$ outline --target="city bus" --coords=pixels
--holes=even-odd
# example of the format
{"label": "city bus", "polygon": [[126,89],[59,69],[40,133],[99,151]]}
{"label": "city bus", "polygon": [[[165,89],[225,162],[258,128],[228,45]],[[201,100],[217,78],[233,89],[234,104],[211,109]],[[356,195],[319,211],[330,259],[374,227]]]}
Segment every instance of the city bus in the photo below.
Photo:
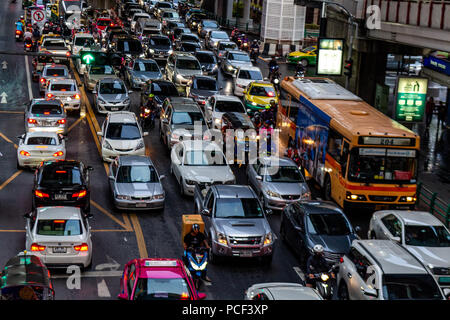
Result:
{"label": "city bus", "polygon": [[301,163],[307,174],[322,187],[324,197],[328,200],[333,200],[345,209],[360,208],[367,208],[378,210],[391,208],[396,209],[414,209],[416,200],[417,175],[420,140],[418,135],[374,108],[352,93],[330,79],[322,78],[302,78],[286,77],[281,85],[287,97],[295,106],[296,117],[282,116],[283,122],[282,126],[290,134]]}

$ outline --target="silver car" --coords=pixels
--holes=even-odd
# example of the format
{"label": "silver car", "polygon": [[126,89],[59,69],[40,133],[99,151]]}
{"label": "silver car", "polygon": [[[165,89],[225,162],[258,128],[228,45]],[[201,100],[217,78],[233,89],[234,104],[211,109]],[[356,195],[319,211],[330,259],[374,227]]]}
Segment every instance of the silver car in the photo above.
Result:
{"label": "silver car", "polygon": [[240,49],[239,48],[235,42],[231,41],[225,41],[219,41],[217,47],[214,48],[213,52],[215,52],[217,59],[221,62],[225,55],[227,51],[237,51]]}
{"label": "silver car", "polygon": [[45,93],[45,98],[53,98],[61,100],[64,106],[64,110],[74,110],[80,112],[80,108],[82,104],[81,92],[78,87],[76,80],[72,79],[61,79],[52,79],[50,80]]}
{"label": "silver car", "polygon": [[118,75],[116,73],[112,66],[108,65],[88,65],[86,72],[84,74],[84,84],[86,89],[90,91],[94,90],[95,86],[97,82],[98,81],[104,78],[114,77]]}
{"label": "silver car", "polygon": [[230,41],[230,39],[228,35],[225,31],[217,30],[211,30],[206,34],[205,39],[205,46],[209,49],[211,50],[217,47],[219,41]]}
{"label": "silver car", "polygon": [[132,88],[140,88],[149,80],[159,80],[163,78],[163,75],[158,65],[155,60],[151,59],[135,59],[126,69],[126,76],[131,87]]}
{"label": "silver car", "polygon": [[428,212],[418,211],[392,210],[384,210],[373,213],[369,226],[368,237],[372,239],[386,239],[398,242],[427,266],[434,275],[440,286],[448,293],[450,293],[450,232],[440,220]]}
{"label": "silver car", "polygon": [[52,64],[49,64],[45,65],[40,76],[39,83],[39,91],[42,96],[44,94],[50,79],[69,79],[70,77],[69,71],[67,67],[68,66],[62,65]]}
{"label": "silver car", "polygon": [[203,73],[201,65],[199,61],[195,57],[190,54],[176,52],[169,56],[166,66],[166,80],[170,80],[175,84],[182,85],[186,86],[192,76],[197,75],[202,75]]}
{"label": "silver car", "polygon": [[165,193],[160,180],[165,178],[165,176],[159,176],[150,158],[143,156],[119,156],[110,165],[110,171],[109,182],[111,193],[113,197],[114,206],[119,209],[130,210],[164,209]]}
{"label": "silver car", "polygon": [[67,117],[62,102],[58,99],[32,99],[26,109],[24,115],[25,129],[26,133],[39,131],[60,133],[65,135],[67,132]]}
{"label": "silver car", "polygon": [[301,200],[311,200],[311,193],[309,188],[303,175],[294,161],[289,158],[284,157],[282,158],[277,158],[275,163],[272,158],[260,158],[258,163],[251,164],[247,166],[247,175],[249,183],[258,195],[264,207],[274,210],[282,210],[290,203]]}
{"label": "silver car", "polygon": [[238,69],[238,68],[246,66],[253,66],[253,65],[247,52],[234,50],[232,51],[226,51],[221,63],[221,67],[224,73],[230,75],[235,75]]}
{"label": "silver car", "polygon": [[99,113],[107,113],[113,111],[122,111],[129,110],[131,101],[129,95],[132,91],[128,91],[123,81],[120,78],[114,77],[102,79],[96,83],[94,90],[92,91],[94,95],[94,101],[96,108]]}
{"label": "silver car", "polygon": [[316,289],[310,287],[306,287],[299,283],[292,283],[274,282],[269,283],[263,283],[255,284],[248,288],[245,292],[244,300],[313,300],[324,300],[320,295]]}

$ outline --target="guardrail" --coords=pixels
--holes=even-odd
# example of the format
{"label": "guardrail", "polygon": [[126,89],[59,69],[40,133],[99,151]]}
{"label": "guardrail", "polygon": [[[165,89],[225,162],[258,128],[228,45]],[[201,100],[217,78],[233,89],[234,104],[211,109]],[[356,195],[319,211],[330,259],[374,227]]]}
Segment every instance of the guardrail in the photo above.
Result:
{"label": "guardrail", "polygon": [[434,192],[430,190],[420,182],[417,185],[417,199],[416,206],[422,204],[427,207],[430,213],[434,215],[442,221],[444,222],[447,227],[450,227],[450,203],[446,203],[445,201],[438,197],[438,193]]}

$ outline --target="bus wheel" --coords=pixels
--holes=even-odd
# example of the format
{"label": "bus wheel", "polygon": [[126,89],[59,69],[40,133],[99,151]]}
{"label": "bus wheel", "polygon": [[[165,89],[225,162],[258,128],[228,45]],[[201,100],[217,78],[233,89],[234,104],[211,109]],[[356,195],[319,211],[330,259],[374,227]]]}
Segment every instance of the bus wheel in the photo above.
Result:
{"label": "bus wheel", "polygon": [[331,180],[328,174],[325,179],[324,190],[324,196],[325,200],[330,201],[332,200],[331,195]]}

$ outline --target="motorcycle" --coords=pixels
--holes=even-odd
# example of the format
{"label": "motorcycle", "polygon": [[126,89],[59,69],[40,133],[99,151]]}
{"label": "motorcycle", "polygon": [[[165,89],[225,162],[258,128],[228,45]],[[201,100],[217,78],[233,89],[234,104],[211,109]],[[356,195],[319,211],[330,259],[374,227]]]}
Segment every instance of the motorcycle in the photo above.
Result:
{"label": "motorcycle", "polygon": [[277,65],[277,67],[272,70],[271,70],[269,78],[271,82],[274,86],[278,94],[280,94],[281,90],[280,81],[280,77],[279,68]]}
{"label": "motorcycle", "polygon": [[306,73],[302,70],[298,70],[298,72],[297,70],[294,76],[296,78],[304,78],[305,74]]}
{"label": "motorcycle", "polygon": [[201,280],[205,276],[207,268],[208,260],[208,250],[204,247],[199,247],[195,248],[189,247],[185,252],[185,258],[187,261],[187,267],[191,274],[193,278],[196,289],[199,289]]}
{"label": "motorcycle", "polygon": [[331,273],[335,273],[337,266],[333,265],[327,272],[317,273],[318,274],[313,274],[315,279],[316,279],[316,289],[319,293],[324,299],[329,300],[332,298],[333,294],[333,286],[331,282],[332,280]]}
{"label": "motorcycle", "polygon": [[28,38],[26,39],[25,39],[24,43],[24,47],[25,51],[30,52],[28,51],[33,51],[34,46],[32,45],[34,44],[32,40],[33,39]]}
{"label": "motorcycle", "polygon": [[23,31],[19,30],[16,29],[15,33],[15,37],[16,41],[20,41],[24,39],[22,39],[23,37]]}
{"label": "motorcycle", "polygon": [[251,47],[250,58],[254,63],[256,63],[259,55],[259,47],[253,47],[252,49]]}
{"label": "motorcycle", "polygon": [[247,38],[242,38],[241,41],[240,50],[245,51],[249,51],[249,43]]}
{"label": "motorcycle", "polygon": [[150,130],[154,128],[155,127],[155,123],[156,111],[146,107],[141,107],[140,118],[140,123],[142,128],[144,129],[148,128]]}

